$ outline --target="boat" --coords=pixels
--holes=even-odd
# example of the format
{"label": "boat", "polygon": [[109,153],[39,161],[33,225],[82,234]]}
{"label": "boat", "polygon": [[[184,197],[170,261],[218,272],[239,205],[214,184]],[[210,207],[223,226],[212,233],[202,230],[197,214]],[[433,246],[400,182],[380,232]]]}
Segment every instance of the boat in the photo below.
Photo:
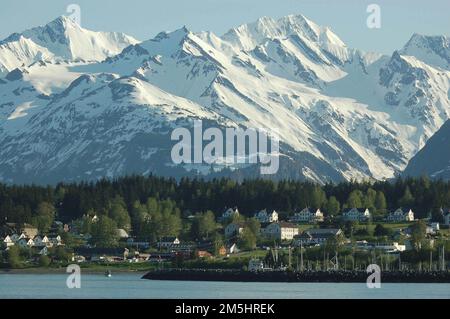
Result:
{"label": "boat", "polygon": [[111,271],[109,270],[108,269],[105,273],[106,278],[107,277],[111,277],[112,275]]}

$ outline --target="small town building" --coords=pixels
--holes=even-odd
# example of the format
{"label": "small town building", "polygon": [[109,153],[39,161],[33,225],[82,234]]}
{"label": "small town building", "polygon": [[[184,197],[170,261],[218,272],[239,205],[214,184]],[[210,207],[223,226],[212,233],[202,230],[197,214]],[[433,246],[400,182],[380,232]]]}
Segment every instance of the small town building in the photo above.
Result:
{"label": "small town building", "polygon": [[176,246],[180,244],[180,240],[176,237],[172,236],[174,237],[162,237],[158,243],[158,247],[161,248],[170,248],[174,246]]}
{"label": "small town building", "polygon": [[211,253],[207,251],[202,250],[198,250],[197,252],[196,250],[196,257],[199,258],[211,258],[213,257]]}
{"label": "small town building", "polygon": [[368,221],[371,217],[370,211],[366,208],[350,208],[352,209],[347,209],[342,212],[342,214],[343,220],[348,221],[356,221],[363,222]]}
{"label": "small town building", "polygon": [[22,238],[16,243],[21,247],[34,247],[34,241],[32,239],[28,238]]}
{"label": "small town building", "polygon": [[245,227],[244,223],[231,223],[225,227],[225,235],[228,239],[229,238],[236,236],[239,236],[243,231]]}
{"label": "small town building", "polygon": [[324,244],[327,240],[331,238],[335,238],[343,235],[342,229],[330,228],[317,228],[315,229],[310,229],[305,231],[301,234],[295,237],[294,245],[299,246],[320,245]]}
{"label": "small town building", "polygon": [[130,237],[126,239],[126,244],[131,247],[138,249],[147,249],[150,247],[150,243],[148,241],[140,240]]}
{"label": "small town building", "polygon": [[309,208],[305,208],[299,212],[296,212],[290,219],[291,222],[300,223],[310,223],[323,222],[324,220],[324,216],[320,209],[312,210]]}
{"label": "small town building", "polygon": [[414,221],[414,214],[412,210],[413,209],[408,209],[404,210],[401,208],[399,208],[393,212],[389,213],[386,219],[386,221],[391,222],[409,222]]}
{"label": "small town building", "polygon": [[223,244],[218,250],[218,255],[221,256],[226,256],[227,254],[227,249]]}
{"label": "small town building", "polygon": [[20,234],[27,238],[33,238],[38,235],[38,229],[32,225],[27,223],[23,224],[13,223],[7,223],[3,226],[8,229],[8,233],[11,234]]}
{"label": "small town building", "polygon": [[222,220],[220,221],[225,221],[230,219],[236,216],[239,216],[239,211],[237,207],[233,208],[229,208],[224,211],[220,219]]}
{"label": "small town building", "polygon": [[14,242],[8,234],[3,240],[3,246],[6,248],[10,248],[8,247],[14,246],[15,243]]}
{"label": "small town building", "polygon": [[270,224],[266,227],[261,230],[262,235],[263,235],[269,238],[281,240],[292,240],[299,232],[297,225],[291,223],[280,221],[282,222],[275,222]]}
{"label": "small town building", "polygon": [[274,210],[270,213],[268,213],[266,209],[264,209],[255,214],[254,217],[261,223],[268,223],[277,222],[278,220],[278,213]]}

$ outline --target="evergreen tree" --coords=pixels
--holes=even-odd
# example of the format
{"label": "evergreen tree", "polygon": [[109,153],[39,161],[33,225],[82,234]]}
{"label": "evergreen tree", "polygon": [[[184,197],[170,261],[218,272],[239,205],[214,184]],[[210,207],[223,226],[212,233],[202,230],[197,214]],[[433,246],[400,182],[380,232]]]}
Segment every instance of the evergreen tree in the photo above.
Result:
{"label": "evergreen tree", "polygon": [[361,190],[355,190],[351,192],[347,200],[346,205],[347,208],[359,208],[363,206],[363,200],[364,196]]}

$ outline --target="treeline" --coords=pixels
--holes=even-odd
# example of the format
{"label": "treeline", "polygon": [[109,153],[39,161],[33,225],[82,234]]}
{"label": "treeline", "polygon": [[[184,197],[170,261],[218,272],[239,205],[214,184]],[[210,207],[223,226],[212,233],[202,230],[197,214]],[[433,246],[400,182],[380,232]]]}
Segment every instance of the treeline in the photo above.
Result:
{"label": "treeline", "polygon": [[178,181],[174,179],[151,176],[129,176],[116,179],[85,183],[59,184],[55,186],[17,185],[0,184],[0,222],[30,223],[45,229],[54,210],[54,218],[66,222],[78,219],[87,214],[93,214],[109,216],[119,225],[132,225],[136,228],[142,226],[142,220],[146,218],[153,221],[148,227],[156,227],[157,221],[164,221],[165,216],[174,215],[187,215],[210,210],[218,217],[225,208],[237,206],[242,214],[249,216],[262,208],[275,209],[282,214],[291,214],[295,211],[304,207],[321,208],[326,215],[337,215],[344,207],[369,207],[375,215],[382,216],[388,211],[399,207],[412,208],[418,218],[427,217],[429,213],[436,214],[440,207],[450,207],[450,182],[430,180],[426,177],[419,178],[397,179],[393,181],[380,181],[375,183],[354,181],[337,184],[318,185],[310,182],[292,181],[282,181],[278,182],[260,179],[246,180],[240,183],[229,179],[221,179],[207,180],[184,178]]}

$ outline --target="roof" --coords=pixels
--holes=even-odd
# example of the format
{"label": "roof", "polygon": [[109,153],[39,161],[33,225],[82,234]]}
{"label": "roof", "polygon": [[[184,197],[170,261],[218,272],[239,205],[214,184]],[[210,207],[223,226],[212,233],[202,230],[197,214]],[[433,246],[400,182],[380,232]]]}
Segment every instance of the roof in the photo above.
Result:
{"label": "roof", "polygon": [[315,236],[331,235],[335,236],[341,231],[340,229],[332,228],[317,228],[315,229],[311,229],[304,231],[306,232],[314,237]]}
{"label": "roof", "polygon": [[287,222],[283,221],[282,221],[280,222],[279,223],[280,227],[285,228],[298,228],[298,226],[292,223]]}
{"label": "roof", "polygon": [[343,210],[343,213],[347,213],[351,211],[356,209],[358,212],[363,213],[364,213],[367,208],[347,208]]}
{"label": "roof", "polygon": [[168,236],[166,237],[162,237],[160,241],[163,242],[173,242],[178,239],[177,238],[176,236]]}
{"label": "roof", "polygon": [[226,226],[229,227],[231,225],[236,225],[242,228],[246,227],[245,226],[245,223],[243,222],[232,222],[234,223],[230,223],[230,224]]}
{"label": "roof", "polygon": [[129,237],[127,232],[123,229],[117,229],[117,233],[120,238],[127,238]]}

